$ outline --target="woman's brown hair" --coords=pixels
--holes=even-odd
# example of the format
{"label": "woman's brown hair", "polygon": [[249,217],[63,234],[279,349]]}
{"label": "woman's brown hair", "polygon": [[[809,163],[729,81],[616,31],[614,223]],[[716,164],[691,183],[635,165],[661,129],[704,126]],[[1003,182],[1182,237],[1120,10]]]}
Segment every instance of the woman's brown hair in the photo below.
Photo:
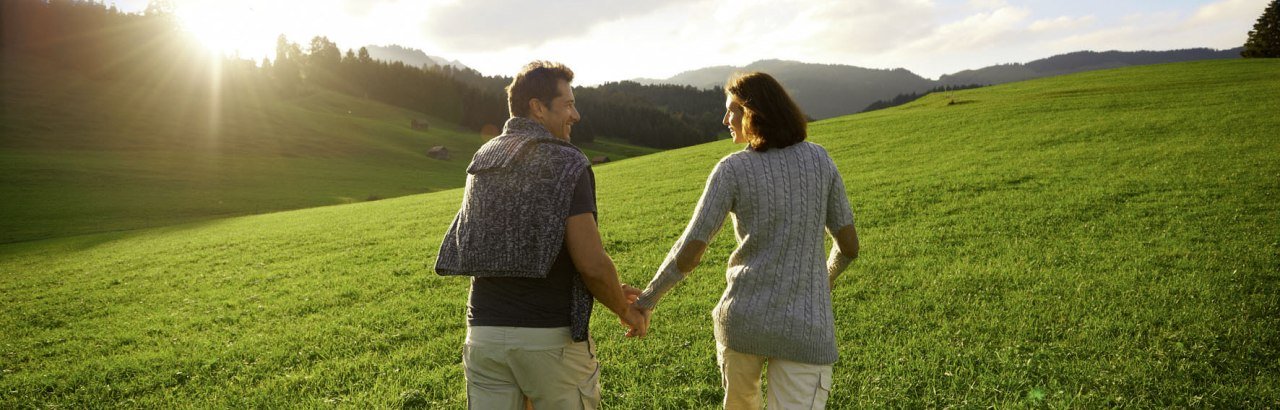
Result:
{"label": "woman's brown hair", "polygon": [[743,131],[751,149],[762,152],[772,148],[783,148],[804,141],[807,136],[807,125],[805,116],[781,85],[770,75],[760,72],[751,72],[734,76],[727,81],[725,88],[726,93],[736,99],[744,108]]}

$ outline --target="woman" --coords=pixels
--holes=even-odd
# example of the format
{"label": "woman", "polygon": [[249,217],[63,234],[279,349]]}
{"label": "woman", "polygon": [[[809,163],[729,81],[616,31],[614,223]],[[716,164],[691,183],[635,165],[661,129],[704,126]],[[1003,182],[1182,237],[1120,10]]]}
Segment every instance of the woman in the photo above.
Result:
{"label": "woman", "polygon": [[[697,266],[708,244],[722,225],[727,214],[732,213],[738,246],[730,256],[726,275],[728,286],[712,313],[726,409],[761,408],[760,380],[764,364],[768,363],[769,408],[824,408],[831,386],[832,365],[838,358],[830,293],[837,277],[857,255],[859,245],[842,178],[824,148],[806,141],[806,118],[777,81],[764,72],[739,75],[726,83],[726,114],[722,122],[728,127],[735,143],[748,143],[748,148],[724,157],[711,173],[691,221],[636,304],[649,314],[662,296]],[[833,234],[836,244],[824,266],[824,230]]]}

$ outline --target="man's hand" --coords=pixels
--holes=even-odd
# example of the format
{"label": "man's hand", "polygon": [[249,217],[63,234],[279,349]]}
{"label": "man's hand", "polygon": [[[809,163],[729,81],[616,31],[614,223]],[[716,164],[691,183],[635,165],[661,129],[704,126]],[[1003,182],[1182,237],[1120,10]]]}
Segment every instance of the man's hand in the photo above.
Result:
{"label": "man's hand", "polygon": [[628,303],[634,303],[644,291],[626,284],[621,285],[622,290],[628,301]]}
{"label": "man's hand", "polygon": [[648,315],[642,310],[633,305],[643,291],[640,289],[622,283],[621,289],[628,302],[628,307],[626,313],[619,317],[619,323],[628,328],[626,335],[628,337],[642,337],[647,334],[648,322]]}
{"label": "man's hand", "polygon": [[[643,291],[640,289],[622,283],[621,289],[627,300],[629,305],[627,311],[623,316],[619,316],[619,323],[628,329],[626,335],[628,337],[642,337],[647,331],[647,317],[632,315],[633,311],[639,310],[632,305]],[[637,332],[637,328],[643,329]]]}

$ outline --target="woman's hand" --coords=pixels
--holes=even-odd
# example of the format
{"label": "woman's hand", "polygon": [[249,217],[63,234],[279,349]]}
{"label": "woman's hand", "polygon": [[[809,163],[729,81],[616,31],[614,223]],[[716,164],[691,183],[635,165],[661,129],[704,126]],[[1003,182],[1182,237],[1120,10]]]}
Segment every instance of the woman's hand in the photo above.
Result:
{"label": "woman's hand", "polygon": [[643,337],[647,334],[649,323],[649,311],[640,308],[634,305],[629,305],[626,314],[620,320],[624,322],[624,326],[629,328],[625,335],[627,337]]}

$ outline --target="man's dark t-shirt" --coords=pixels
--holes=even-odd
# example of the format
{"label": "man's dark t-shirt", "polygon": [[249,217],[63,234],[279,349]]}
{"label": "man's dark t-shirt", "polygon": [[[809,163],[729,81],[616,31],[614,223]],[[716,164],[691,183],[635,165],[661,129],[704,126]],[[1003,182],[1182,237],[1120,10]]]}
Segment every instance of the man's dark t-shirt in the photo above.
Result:
{"label": "man's dark t-shirt", "polygon": [[[542,328],[571,326],[572,278],[579,274],[570,257],[566,245],[562,247],[545,278],[505,278],[499,277],[485,278],[473,277],[468,305],[468,323],[472,326],[504,326]],[[571,202],[569,216],[596,211],[594,192],[594,175],[589,167],[576,183]]]}

